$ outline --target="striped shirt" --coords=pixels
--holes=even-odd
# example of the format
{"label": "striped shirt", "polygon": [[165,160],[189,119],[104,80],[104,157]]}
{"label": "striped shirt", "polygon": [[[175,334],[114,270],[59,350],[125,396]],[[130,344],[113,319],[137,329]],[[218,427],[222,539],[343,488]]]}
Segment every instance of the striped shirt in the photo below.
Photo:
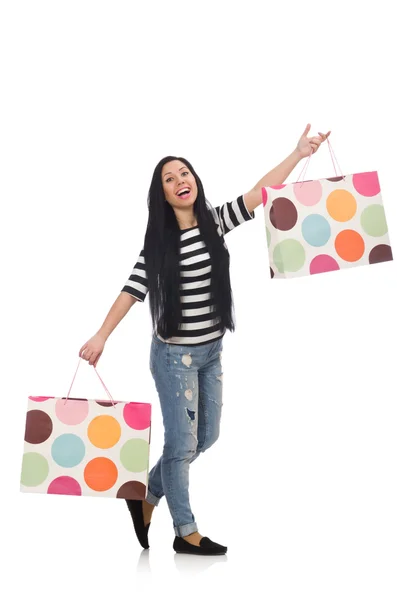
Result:
{"label": "striped shirt", "polygon": [[[211,301],[210,287],[211,283],[211,258],[199,229],[196,225],[188,229],[181,230],[180,243],[180,295],[182,311],[182,321],[178,328],[178,335],[164,339],[156,332],[157,336],[164,342],[183,345],[199,345],[214,341],[224,335],[225,329],[220,327],[215,305]],[[237,199],[212,209],[214,218],[217,225],[218,234],[222,236],[241,224],[254,218],[255,214],[248,212],[243,196],[239,196]],[[126,292],[134,297],[139,301],[143,302],[148,292],[144,254],[142,250],[130,276],[121,291]]]}

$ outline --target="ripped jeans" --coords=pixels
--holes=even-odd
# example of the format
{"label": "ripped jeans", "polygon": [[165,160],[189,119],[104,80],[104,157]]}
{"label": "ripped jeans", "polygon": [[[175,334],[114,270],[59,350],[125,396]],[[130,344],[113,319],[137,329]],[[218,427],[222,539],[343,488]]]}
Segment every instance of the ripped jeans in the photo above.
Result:
{"label": "ripped jeans", "polygon": [[164,426],[164,441],[163,454],[149,473],[148,489],[146,501],[157,506],[164,494],[173,520],[175,535],[183,537],[198,531],[189,498],[189,467],[192,462],[218,439],[222,406],[222,371],[221,362],[222,338],[203,345],[176,345],[163,342],[154,335],[152,340],[150,356],[150,367],[159,396]]}

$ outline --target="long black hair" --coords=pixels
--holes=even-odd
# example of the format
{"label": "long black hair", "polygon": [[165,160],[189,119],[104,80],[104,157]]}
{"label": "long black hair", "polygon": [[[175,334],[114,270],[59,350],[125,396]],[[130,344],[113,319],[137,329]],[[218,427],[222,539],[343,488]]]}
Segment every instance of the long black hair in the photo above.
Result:
{"label": "long black hair", "polygon": [[233,316],[233,301],[230,280],[229,266],[230,260],[229,253],[224,244],[223,235],[219,235],[213,213],[213,209],[206,199],[202,183],[191,164],[183,157],[167,156],[158,163],[154,171],[148,195],[148,205],[149,213],[144,245],[144,253],[148,285],[150,308],[153,326],[162,337],[166,338],[177,335],[178,326],[182,321],[182,311],[180,299],[180,288],[179,245],[181,232],[173,208],[166,200],[162,182],[162,169],[165,164],[174,160],[179,160],[189,169],[195,178],[197,186],[197,197],[193,208],[199,229],[211,258],[212,267],[211,276],[212,303],[218,307],[214,316],[220,317],[219,326],[233,331],[235,327]]}

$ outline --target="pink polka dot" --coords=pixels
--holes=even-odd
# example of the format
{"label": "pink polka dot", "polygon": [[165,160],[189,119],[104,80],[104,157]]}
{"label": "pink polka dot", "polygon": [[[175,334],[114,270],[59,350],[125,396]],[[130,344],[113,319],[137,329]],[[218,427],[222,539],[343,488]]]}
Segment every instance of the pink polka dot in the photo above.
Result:
{"label": "pink polka dot", "polygon": [[82,423],[87,416],[89,411],[88,401],[85,399],[68,399],[62,398],[57,401],[55,408],[56,415],[61,422],[67,425],[76,425]]}
{"label": "pink polka dot", "polygon": [[265,206],[267,202],[268,198],[268,196],[266,188],[262,187],[261,189],[262,193],[262,200],[263,206]]}
{"label": "pink polka dot", "polygon": [[353,175],[353,184],[358,193],[366,197],[372,197],[380,193],[380,185],[377,172],[370,172],[357,174]]}
{"label": "pink polka dot", "polygon": [[318,255],[311,261],[310,266],[310,274],[315,274],[339,270],[340,268],[338,264],[334,258],[328,255]]}
{"label": "pink polka dot", "polygon": [[124,419],[128,426],[133,429],[140,430],[146,429],[150,426],[151,418],[151,405],[147,403],[136,403],[132,402],[125,405],[123,412]]}
{"label": "pink polka dot", "polygon": [[36,402],[43,402],[49,399],[51,399],[55,397],[37,396],[29,396],[29,399]]}
{"label": "pink polka dot", "polygon": [[287,186],[286,185],[286,184],[282,184],[280,185],[272,186],[268,186],[271,187],[273,189],[278,190],[282,189]]}
{"label": "pink polka dot", "polygon": [[321,200],[323,189],[320,181],[310,181],[302,183],[294,183],[294,192],[297,199],[302,205],[307,206],[314,206]]}
{"label": "pink polka dot", "polygon": [[80,484],[76,480],[71,477],[67,476],[60,476],[52,481],[49,486],[47,492],[49,494],[57,494],[70,495],[81,496],[82,492]]}

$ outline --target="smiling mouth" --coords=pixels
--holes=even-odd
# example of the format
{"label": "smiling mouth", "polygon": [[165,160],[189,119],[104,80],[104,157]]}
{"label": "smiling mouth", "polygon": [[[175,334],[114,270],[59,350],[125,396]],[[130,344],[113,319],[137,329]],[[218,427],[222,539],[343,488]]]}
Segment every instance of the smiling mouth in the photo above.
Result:
{"label": "smiling mouth", "polygon": [[177,193],[178,198],[186,198],[190,196],[191,192],[191,190],[190,189],[186,189],[181,192],[182,193]]}

